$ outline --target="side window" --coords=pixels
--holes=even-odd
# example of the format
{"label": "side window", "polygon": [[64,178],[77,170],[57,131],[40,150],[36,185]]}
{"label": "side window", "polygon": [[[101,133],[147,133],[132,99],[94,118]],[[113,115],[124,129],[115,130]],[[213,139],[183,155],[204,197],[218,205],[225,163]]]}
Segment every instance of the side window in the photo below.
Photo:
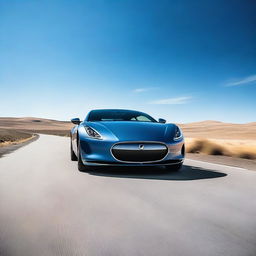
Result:
{"label": "side window", "polygon": [[147,122],[152,120],[149,119],[145,116],[138,116],[135,118],[139,121]]}

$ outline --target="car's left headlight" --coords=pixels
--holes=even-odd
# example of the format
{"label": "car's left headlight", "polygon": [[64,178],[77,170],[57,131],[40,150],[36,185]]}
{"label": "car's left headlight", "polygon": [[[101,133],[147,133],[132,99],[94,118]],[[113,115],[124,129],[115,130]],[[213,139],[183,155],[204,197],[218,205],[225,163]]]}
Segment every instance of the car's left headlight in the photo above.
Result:
{"label": "car's left headlight", "polygon": [[89,137],[96,139],[103,139],[99,132],[98,132],[94,129],[88,126],[84,126],[85,130]]}
{"label": "car's left headlight", "polygon": [[179,140],[183,138],[183,135],[181,130],[177,125],[175,129],[174,139],[175,141]]}

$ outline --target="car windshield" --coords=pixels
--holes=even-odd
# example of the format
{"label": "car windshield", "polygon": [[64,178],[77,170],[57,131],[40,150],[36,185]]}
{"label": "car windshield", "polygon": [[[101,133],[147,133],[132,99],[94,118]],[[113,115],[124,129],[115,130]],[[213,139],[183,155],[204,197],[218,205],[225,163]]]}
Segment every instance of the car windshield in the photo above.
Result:
{"label": "car windshield", "polygon": [[149,122],[157,122],[156,120],[147,114],[141,112],[128,110],[94,110],[92,111],[91,111],[88,117],[88,121],[130,121]]}

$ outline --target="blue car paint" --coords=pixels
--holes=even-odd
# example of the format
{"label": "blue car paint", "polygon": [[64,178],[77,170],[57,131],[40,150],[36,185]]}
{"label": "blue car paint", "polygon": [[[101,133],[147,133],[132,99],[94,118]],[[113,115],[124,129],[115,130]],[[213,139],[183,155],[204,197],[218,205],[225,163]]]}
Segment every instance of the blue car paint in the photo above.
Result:
{"label": "blue car paint", "polygon": [[[76,126],[71,130],[72,140],[72,145],[75,153],[78,153],[77,147],[78,145],[77,137],[79,136],[80,151],[82,162],[86,165],[112,165],[110,164],[116,165],[162,165],[169,160],[177,160],[184,161],[184,149],[182,152],[182,148],[184,145],[184,141],[183,137],[176,142],[174,139],[176,128],[176,124],[167,124],[155,122],[127,121],[103,121],[89,122],[86,117],[84,122]],[[168,153],[163,160],[150,163],[125,163],[114,158],[111,152],[111,148],[118,142],[157,142],[165,144],[168,148]],[[102,137],[102,139],[90,138],[85,129],[86,125],[96,130]]]}

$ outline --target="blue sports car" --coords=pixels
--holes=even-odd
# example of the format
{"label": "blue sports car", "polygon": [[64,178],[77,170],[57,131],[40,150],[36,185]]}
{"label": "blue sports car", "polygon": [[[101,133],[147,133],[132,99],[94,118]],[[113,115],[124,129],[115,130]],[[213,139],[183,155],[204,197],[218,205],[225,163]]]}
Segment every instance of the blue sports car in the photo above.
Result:
{"label": "blue sports car", "polygon": [[181,130],[177,125],[169,123],[168,125],[164,119],[160,119],[157,121],[149,115],[139,111],[116,109],[105,109],[101,110],[91,110],[83,122],[78,117],[71,120],[75,125],[71,131],[71,160],[78,161],[78,170],[85,171],[90,169],[94,166],[165,166],[165,168],[172,170],[179,170],[182,166],[185,154],[185,148],[183,135]]}

